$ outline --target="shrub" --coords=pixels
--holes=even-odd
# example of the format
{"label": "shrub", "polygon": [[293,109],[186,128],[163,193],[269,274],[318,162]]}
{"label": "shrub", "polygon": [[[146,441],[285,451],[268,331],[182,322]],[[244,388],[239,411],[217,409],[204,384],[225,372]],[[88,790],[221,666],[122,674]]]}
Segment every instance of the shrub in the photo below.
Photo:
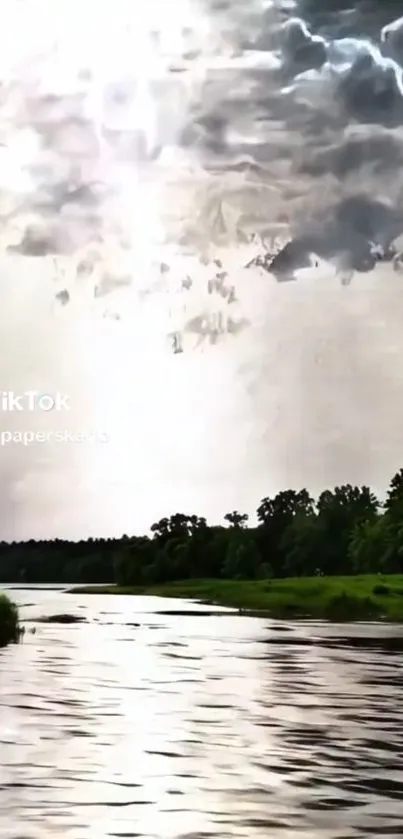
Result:
{"label": "shrub", "polygon": [[368,619],[376,617],[379,613],[380,609],[379,605],[369,597],[359,597],[354,595],[350,595],[345,592],[333,596],[329,601],[326,607],[326,615],[329,619],[342,621],[345,620],[353,620]]}
{"label": "shrub", "polygon": [[378,596],[386,596],[390,594],[390,588],[386,585],[382,584],[378,584],[373,588],[372,593],[373,595]]}
{"label": "shrub", "polygon": [[2,647],[9,643],[18,643],[20,632],[17,606],[4,594],[0,594],[0,647]]}

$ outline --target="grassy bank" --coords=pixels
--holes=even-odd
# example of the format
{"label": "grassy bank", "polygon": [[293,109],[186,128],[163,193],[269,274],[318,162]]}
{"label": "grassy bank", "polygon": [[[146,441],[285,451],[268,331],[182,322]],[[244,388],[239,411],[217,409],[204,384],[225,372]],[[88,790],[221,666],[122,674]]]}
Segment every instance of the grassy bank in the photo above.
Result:
{"label": "grassy bank", "polygon": [[19,637],[19,630],[18,611],[16,605],[4,594],[0,593],[0,647],[2,647],[9,643],[17,642]]}
{"label": "grassy bank", "polygon": [[346,620],[380,619],[403,622],[403,575],[361,575],[363,576],[294,578],[253,581],[216,580],[212,579],[191,580],[144,588],[128,588],[113,586],[86,586],[74,588],[70,592],[88,594],[141,594],[192,599],[211,604],[233,607],[244,612],[263,613],[276,617],[304,617]]}

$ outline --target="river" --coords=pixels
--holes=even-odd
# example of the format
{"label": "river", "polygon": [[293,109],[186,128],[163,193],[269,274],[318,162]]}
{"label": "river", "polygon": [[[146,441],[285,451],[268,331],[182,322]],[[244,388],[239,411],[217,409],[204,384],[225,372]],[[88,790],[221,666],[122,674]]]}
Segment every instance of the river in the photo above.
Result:
{"label": "river", "polygon": [[[55,591],[13,590],[27,628],[23,643],[0,651],[0,837],[7,839],[100,839],[138,836],[159,839],[205,839],[213,837],[356,839],[373,836],[400,837],[403,820],[403,630],[395,626],[363,624],[345,626],[315,622],[286,623],[236,616],[224,609],[222,615],[202,616],[206,607],[163,598],[69,594]],[[35,623],[35,617],[68,611],[86,618],[84,623],[68,626]],[[163,613],[188,608],[196,613],[188,616]]]}

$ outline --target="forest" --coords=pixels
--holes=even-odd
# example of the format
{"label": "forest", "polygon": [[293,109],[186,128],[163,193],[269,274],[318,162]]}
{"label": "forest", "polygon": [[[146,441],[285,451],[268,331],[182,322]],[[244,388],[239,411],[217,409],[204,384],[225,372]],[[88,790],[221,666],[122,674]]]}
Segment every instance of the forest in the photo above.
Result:
{"label": "forest", "polygon": [[257,580],[320,576],[326,577],[371,574],[403,574],[403,468],[391,480],[385,500],[381,502],[368,486],[343,485],[325,491],[315,500],[306,489],[282,491],[272,497],[263,498],[258,507],[256,526],[250,526],[248,515],[237,511],[227,512],[222,525],[209,525],[206,519],[195,514],[175,513],[152,524],[149,535],[123,536],[118,539],[90,539],[76,542],[59,540],[0,543],[0,583],[115,583],[120,586],[148,586],[196,579]]}

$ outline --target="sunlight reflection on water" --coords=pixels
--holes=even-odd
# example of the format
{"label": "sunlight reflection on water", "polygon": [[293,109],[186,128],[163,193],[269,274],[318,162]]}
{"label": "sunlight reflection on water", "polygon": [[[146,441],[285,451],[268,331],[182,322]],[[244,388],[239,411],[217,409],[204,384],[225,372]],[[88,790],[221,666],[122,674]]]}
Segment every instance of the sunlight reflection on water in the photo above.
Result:
{"label": "sunlight reflection on water", "polygon": [[86,617],[87,623],[70,627],[36,624],[36,635],[27,631],[22,645],[1,651],[1,720],[0,835],[6,839],[46,839],[58,835],[79,839],[97,836],[198,837],[207,835],[262,837],[293,834],[341,839],[367,837],[380,831],[389,839],[396,836],[403,816],[403,779],[401,713],[403,634],[398,627],[359,625],[350,627],[313,623],[291,625],[223,614],[217,617],[160,615],[168,607],[164,599],[73,595],[31,591],[18,594],[26,619],[68,610]]}

